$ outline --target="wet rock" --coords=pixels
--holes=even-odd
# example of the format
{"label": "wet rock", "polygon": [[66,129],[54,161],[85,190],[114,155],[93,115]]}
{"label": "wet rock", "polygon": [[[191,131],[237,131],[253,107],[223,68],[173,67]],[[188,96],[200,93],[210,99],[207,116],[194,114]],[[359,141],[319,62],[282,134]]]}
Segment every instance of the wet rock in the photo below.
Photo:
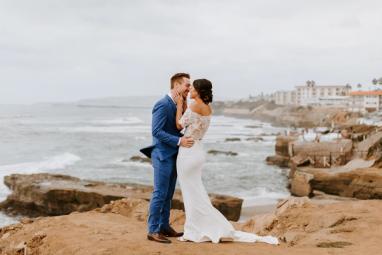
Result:
{"label": "wet rock", "polygon": [[262,128],[262,125],[247,125],[244,127],[249,128]]}
{"label": "wet rock", "polygon": [[281,134],[279,133],[263,133],[259,134],[259,136],[277,136]]}
{"label": "wet rock", "polygon": [[239,155],[238,154],[238,153],[230,151],[224,151],[214,150],[210,150],[209,149],[208,154],[217,155],[235,156]]}
{"label": "wet rock", "polygon": [[133,156],[128,160],[124,160],[121,162],[136,162],[147,163],[151,163],[151,159],[146,157],[137,156]]}
{"label": "wet rock", "polygon": [[246,139],[247,141],[251,141],[258,142],[260,141],[264,141],[265,140],[261,137],[251,137]]}
{"label": "wet rock", "polygon": [[239,138],[227,138],[226,137],[225,142],[232,142],[241,141],[241,139]]}

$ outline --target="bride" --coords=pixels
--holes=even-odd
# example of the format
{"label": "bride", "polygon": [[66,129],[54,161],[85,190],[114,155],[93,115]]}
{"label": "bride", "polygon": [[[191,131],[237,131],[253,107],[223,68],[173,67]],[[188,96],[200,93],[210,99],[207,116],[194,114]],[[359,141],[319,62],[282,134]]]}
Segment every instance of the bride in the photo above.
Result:
{"label": "bride", "polygon": [[211,119],[212,110],[209,104],[212,102],[212,85],[210,81],[206,79],[198,79],[193,82],[190,91],[190,98],[194,99],[194,103],[190,105],[183,114],[183,110],[184,100],[182,96],[177,97],[177,106],[176,123],[179,130],[184,129],[184,136],[193,138],[195,142],[192,148],[180,147],[177,159],[177,174],[183,197],[186,219],[184,227],[184,235],[177,240],[183,241],[204,242],[211,241],[214,243],[225,240],[240,242],[263,242],[271,244],[278,244],[278,239],[271,236],[259,236],[255,234],[240,231],[236,231],[229,221],[216,209],[212,205],[207,192],[202,182],[202,170],[206,157],[203,148],[202,139],[209,127]]}

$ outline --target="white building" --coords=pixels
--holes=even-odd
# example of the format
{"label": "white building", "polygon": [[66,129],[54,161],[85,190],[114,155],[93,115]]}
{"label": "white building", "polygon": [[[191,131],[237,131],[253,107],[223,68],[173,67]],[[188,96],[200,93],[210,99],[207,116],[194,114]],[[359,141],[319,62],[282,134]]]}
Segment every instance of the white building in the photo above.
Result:
{"label": "white building", "polygon": [[332,96],[328,97],[319,97],[318,100],[317,105],[324,106],[344,107],[347,108],[349,104],[349,102],[350,96]]}
{"label": "white building", "polygon": [[296,103],[303,106],[312,105],[333,105],[338,106],[347,107],[348,99],[349,94],[351,90],[351,86],[347,85],[324,85],[306,84],[308,85],[295,86],[296,92]]}
{"label": "white building", "polygon": [[252,102],[261,101],[266,101],[271,102],[269,101],[274,101],[273,94],[265,94],[261,93],[261,94],[254,96],[249,96],[249,97],[248,101]]}
{"label": "white building", "polygon": [[356,91],[350,92],[350,95],[349,110],[355,112],[368,112],[381,111],[382,109],[382,90],[371,90],[367,91]]}
{"label": "white building", "polygon": [[273,96],[274,98],[275,104],[280,105],[295,105],[296,103],[296,92],[294,91],[276,91]]}

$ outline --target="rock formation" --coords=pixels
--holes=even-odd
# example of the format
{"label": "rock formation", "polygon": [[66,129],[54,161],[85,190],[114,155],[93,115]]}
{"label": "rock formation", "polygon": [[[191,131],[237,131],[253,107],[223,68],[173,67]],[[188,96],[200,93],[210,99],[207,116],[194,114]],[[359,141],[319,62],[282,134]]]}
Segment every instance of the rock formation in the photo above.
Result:
{"label": "rock formation", "polygon": [[[87,211],[98,208],[115,200],[123,198],[137,198],[149,201],[151,196],[152,187],[147,185],[107,183],[83,180],[74,177],[63,175],[56,175],[44,173],[27,175],[19,174],[13,174],[4,178],[4,183],[13,191],[6,200],[0,204],[0,208],[4,211],[11,214],[21,214],[35,217],[47,215],[61,215],[68,214],[75,211]],[[243,200],[235,197],[213,194],[209,194],[213,205],[229,219],[235,221],[239,219]],[[177,190],[174,195],[172,204],[172,208],[183,210],[184,208],[181,192]]]}
{"label": "rock formation", "polygon": [[347,170],[336,169],[323,169],[307,167],[296,170],[294,177],[291,180],[291,191],[293,195],[300,196],[309,196],[313,190],[318,190],[329,194],[347,197],[352,197],[360,199],[382,199],[382,169],[378,168],[361,168],[345,171]]}

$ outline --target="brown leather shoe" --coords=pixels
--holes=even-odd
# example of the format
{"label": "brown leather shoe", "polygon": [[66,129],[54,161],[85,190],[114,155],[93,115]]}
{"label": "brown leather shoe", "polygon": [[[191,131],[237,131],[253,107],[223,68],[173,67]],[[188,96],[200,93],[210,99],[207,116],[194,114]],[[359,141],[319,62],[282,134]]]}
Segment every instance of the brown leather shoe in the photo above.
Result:
{"label": "brown leather shoe", "polygon": [[169,229],[163,230],[161,230],[160,233],[165,236],[168,237],[178,237],[183,236],[183,232],[179,232],[179,233],[174,230],[170,225],[168,228]]}
{"label": "brown leather shoe", "polygon": [[155,241],[161,243],[171,243],[171,240],[167,239],[163,234],[159,233],[148,233],[147,238],[147,239],[151,241]]}

